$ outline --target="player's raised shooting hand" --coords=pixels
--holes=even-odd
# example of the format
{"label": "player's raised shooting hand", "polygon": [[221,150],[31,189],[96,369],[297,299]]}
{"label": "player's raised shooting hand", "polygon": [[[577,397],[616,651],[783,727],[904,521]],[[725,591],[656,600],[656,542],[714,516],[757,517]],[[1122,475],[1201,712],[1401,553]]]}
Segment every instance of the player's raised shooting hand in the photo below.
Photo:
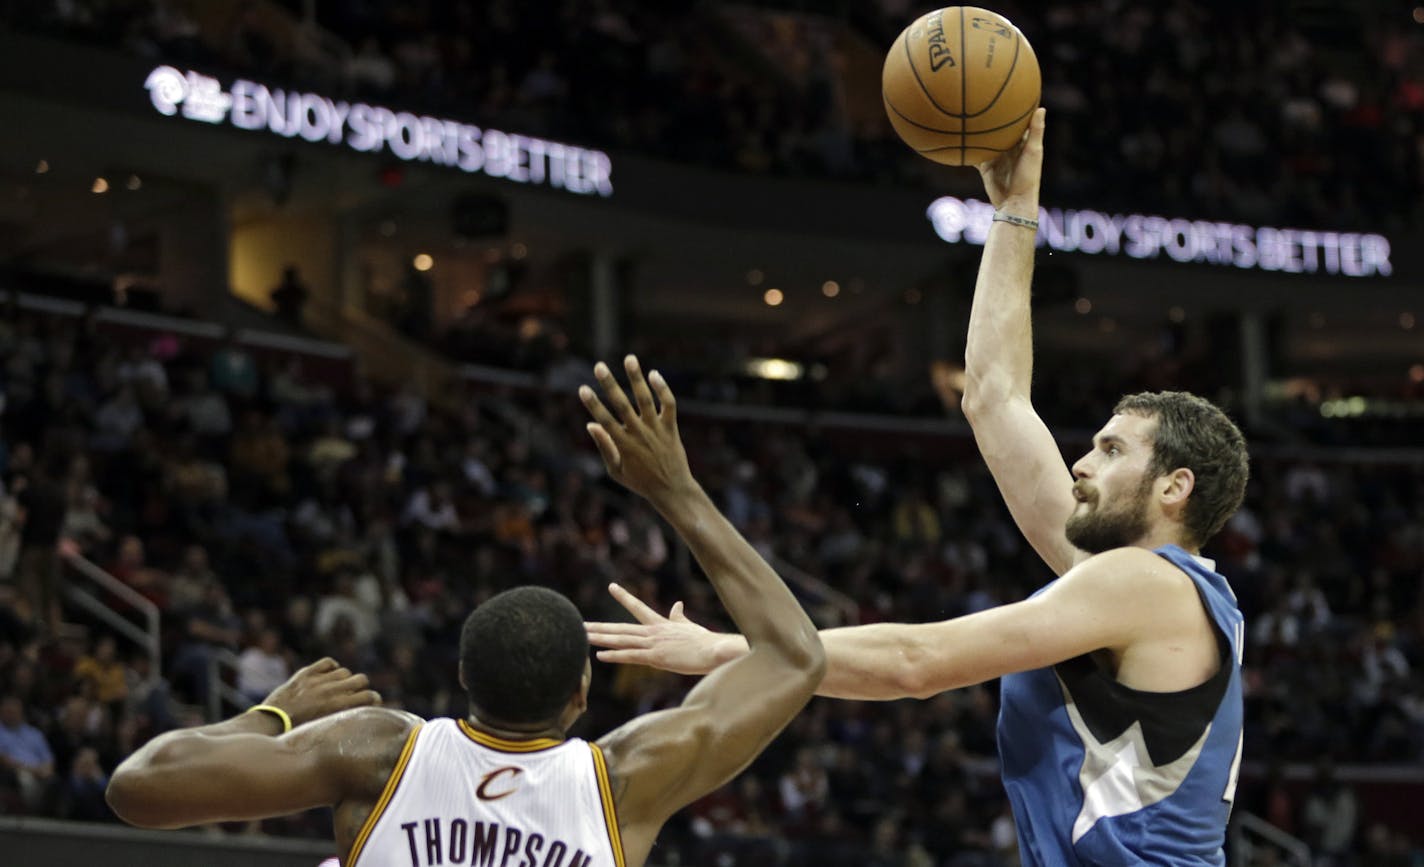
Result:
{"label": "player's raised shooting hand", "polygon": [[615,623],[590,622],[585,624],[591,645],[602,649],[597,652],[598,660],[605,662],[644,665],[681,674],[705,674],[729,659],[723,655],[734,643],[741,646],[738,637],[713,632],[685,617],[681,601],[674,604],[668,617],[663,617],[619,584],[610,584],[609,592],[636,619],[637,623]]}
{"label": "player's raised shooting hand", "polygon": [[678,432],[675,397],[657,370],[646,381],[635,356],[628,355],[624,363],[633,397],[631,402],[606,364],[599,362],[594,371],[608,405],[588,386],[580,386],[579,396],[593,420],[587,427],[612,478],[657,505],[668,498],[696,488]]}
{"label": "player's raised shooting hand", "polygon": [[290,716],[293,727],[328,715],[352,708],[380,704],[380,695],[371,689],[366,675],[353,673],[328,657],[298,670],[284,683],[274,689],[262,703],[282,709]]}
{"label": "player's raised shooting hand", "polygon": [[991,204],[996,208],[1027,218],[1037,219],[1043,155],[1043,138],[1046,120],[1046,109],[1040,107],[1035,110],[1021,143],[995,160],[979,164],[978,168]]}

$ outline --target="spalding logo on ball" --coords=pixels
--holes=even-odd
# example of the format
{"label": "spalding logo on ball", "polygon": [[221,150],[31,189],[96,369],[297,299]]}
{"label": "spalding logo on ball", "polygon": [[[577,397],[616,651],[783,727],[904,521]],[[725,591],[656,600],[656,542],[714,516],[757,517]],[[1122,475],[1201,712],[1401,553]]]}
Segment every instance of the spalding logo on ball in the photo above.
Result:
{"label": "spalding logo on ball", "polygon": [[977,7],[948,7],[924,15],[902,31],[887,54],[882,76],[882,91],[887,113],[896,132],[913,150],[936,162],[951,165],[977,165],[1013,148],[1027,127],[1041,94],[1041,76],[1036,56],[1029,42],[1013,24],[997,13]]}

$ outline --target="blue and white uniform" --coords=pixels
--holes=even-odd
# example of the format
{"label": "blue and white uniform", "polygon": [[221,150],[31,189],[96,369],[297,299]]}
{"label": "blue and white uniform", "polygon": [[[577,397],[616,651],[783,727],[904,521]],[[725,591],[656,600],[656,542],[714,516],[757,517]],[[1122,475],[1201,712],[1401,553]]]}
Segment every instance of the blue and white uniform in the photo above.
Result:
{"label": "blue and white uniform", "polygon": [[1243,718],[1241,667],[1245,624],[1232,589],[1210,562],[1169,544],[1154,551],[1191,577],[1216,631],[1222,664],[1215,675],[1195,688],[1173,693],[1140,692],[1121,684],[1086,655],[1049,667],[1002,677],[998,738],[1004,784],[1012,804],[1024,865],[1224,865],[1223,843],[1239,769]]}

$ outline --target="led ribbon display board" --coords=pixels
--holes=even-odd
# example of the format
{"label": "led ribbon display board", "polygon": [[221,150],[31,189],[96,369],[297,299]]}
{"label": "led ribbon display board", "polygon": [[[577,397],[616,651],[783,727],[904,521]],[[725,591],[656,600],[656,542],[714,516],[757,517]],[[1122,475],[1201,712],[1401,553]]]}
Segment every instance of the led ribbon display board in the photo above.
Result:
{"label": "led ribbon display board", "polygon": [[[1316,274],[1352,277],[1391,276],[1389,239],[1376,234],[1281,228],[1135,214],[1111,214],[1099,211],[1040,208],[1037,246],[1054,250],[1148,260],[1166,257],[1174,261],[1297,274]],[[964,200],[945,196],[930,204],[927,213],[936,233],[947,242],[983,245],[987,237],[994,211],[993,205],[973,199]]]}
{"label": "led ribbon display board", "polygon": [[164,65],[153,69],[144,82],[153,106],[160,114],[202,122],[341,146],[363,153],[387,152],[399,160],[426,162],[519,183],[547,186],[581,195],[612,196],[612,163],[607,153],[571,145],[363,103],[337,100],[315,93],[285,90],[237,78],[226,91],[217,78]]}

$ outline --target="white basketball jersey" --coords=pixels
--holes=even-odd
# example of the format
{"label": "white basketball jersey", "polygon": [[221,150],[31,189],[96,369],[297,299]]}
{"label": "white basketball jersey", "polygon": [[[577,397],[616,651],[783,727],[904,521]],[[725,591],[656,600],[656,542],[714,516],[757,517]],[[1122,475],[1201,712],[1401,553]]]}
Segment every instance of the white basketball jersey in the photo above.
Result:
{"label": "white basketball jersey", "polygon": [[477,731],[463,720],[437,719],[413,729],[381,797],[355,840],[345,867],[594,867],[625,867],[604,756],[596,745],[579,739],[508,741]]}

